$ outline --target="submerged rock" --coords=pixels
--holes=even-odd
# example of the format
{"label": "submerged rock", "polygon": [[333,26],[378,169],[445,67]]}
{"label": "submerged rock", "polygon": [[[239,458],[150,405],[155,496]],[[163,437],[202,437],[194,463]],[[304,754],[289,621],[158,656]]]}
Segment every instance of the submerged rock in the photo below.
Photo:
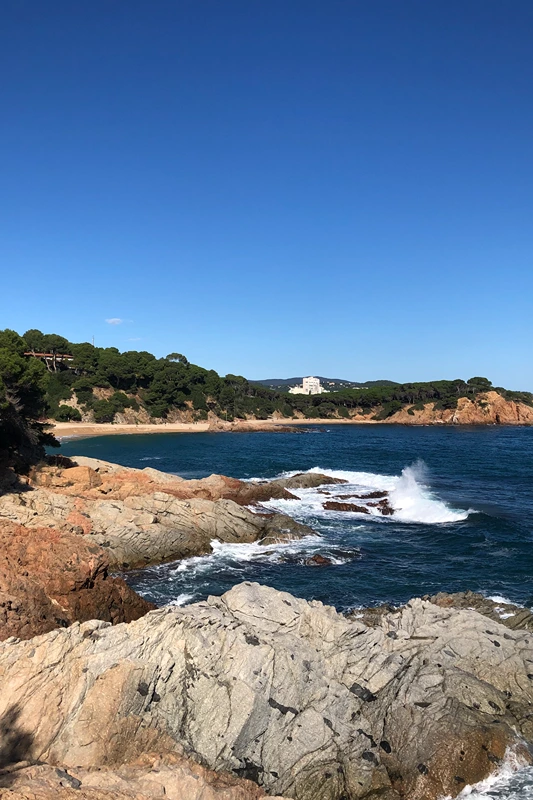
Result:
{"label": "submerged rock", "polygon": [[380,513],[385,516],[392,516],[394,513],[394,508],[390,504],[387,498],[386,498],[376,503],[369,503],[368,506],[377,508]]}
{"label": "submerged rock", "polygon": [[257,584],[244,583],[220,597],[185,607],[159,609],[130,624],[115,626],[93,621],[57,630],[27,642],[8,641],[0,645],[0,721],[9,717],[25,745],[24,759],[59,765],[71,774],[96,767],[117,768],[146,752],[185,751],[207,767],[253,779],[269,792],[301,800],[357,800],[364,798],[427,800],[458,794],[465,784],[483,779],[501,763],[507,747],[533,741],[531,664],[533,660],[533,637],[527,631],[513,631],[472,611],[444,608],[423,600],[414,600],[392,614],[384,613],[373,628],[345,617],[316,601],[308,602]]}
{"label": "submerged rock", "polygon": [[[357,504],[345,502],[339,502],[335,500],[326,501],[323,505],[324,510],[329,510],[351,512],[357,513],[370,514],[370,508],[375,508],[384,516],[389,516],[394,514],[394,509],[386,498],[377,502],[369,503],[364,506]],[[351,497],[342,495],[341,497]]]}
{"label": "submerged rock", "polygon": [[322,556],[321,554],[315,554],[304,562],[306,566],[327,566],[332,565],[333,562],[330,558]]}

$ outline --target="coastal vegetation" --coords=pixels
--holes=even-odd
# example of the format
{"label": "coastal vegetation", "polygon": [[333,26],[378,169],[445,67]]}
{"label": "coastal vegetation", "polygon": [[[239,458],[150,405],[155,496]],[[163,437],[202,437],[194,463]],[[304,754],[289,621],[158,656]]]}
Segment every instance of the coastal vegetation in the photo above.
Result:
{"label": "coastal vegetation", "polygon": [[46,414],[49,407],[46,395],[47,381],[47,370],[40,360],[27,358],[24,354],[27,348],[26,341],[12,330],[0,331],[0,468],[11,466],[21,469],[44,456],[44,445],[55,445],[55,439],[46,431],[46,427],[41,420]]}
{"label": "coastal vegetation", "polygon": [[496,387],[485,377],[399,384],[385,381],[316,395],[297,395],[271,389],[238,375],[229,374],[225,376],[191,363],[183,354],[174,352],[160,359],[146,351],[120,351],[116,348],[98,348],[89,343],[73,343],[61,336],[32,329],[20,336],[9,329],[0,333],[1,447],[41,446],[47,437],[42,422],[46,417],[61,421],[88,419],[100,424],[120,420],[204,420],[211,416],[227,421],[238,419],[267,419],[273,415],[286,418],[327,419],[372,419],[383,422],[404,408],[411,417],[430,403],[435,411],[456,408],[460,397],[475,400],[482,405],[485,393],[491,390],[506,398],[533,407],[533,394]]}

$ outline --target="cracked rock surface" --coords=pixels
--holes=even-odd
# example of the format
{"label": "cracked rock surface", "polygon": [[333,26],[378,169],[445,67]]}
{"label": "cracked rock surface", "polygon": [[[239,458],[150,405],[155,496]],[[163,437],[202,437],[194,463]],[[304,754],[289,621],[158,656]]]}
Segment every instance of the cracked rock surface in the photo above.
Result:
{"label": "cracked rock surface", "polygon": [[456,796],[466,784],[479,781],[497,768],[508,747],[516,747],[527,761],[528,755],[521,741],[533,742],[533,636],[526,630],[511,630],[470,610],[441,607],[417,598],[398,611],[383,614],[372,628],[315,601],[308,602],[257,584],[242,583],[220,597],[189,606],[160,608],[125,626],[92,621],[57,630],[25,642],[9,639],[0,646],[0,721],[12,715],[11,729],[26,741],[24,759],[89,770],[97,766],[116,769],[149,751],[185,752],[210,769],[252,779],[271,794],[303,800],[358,800],[362,798],[429,800],[447,795]]}
{"label": "cracked rock surface", "polygon": [[55,528],[61,531],[84,535],[105,550],[109,566],[117,570],[138,568],[211,552],[211,540],[238,543],[258,542],[267,544],[314,534],[310,528],[282,514],[254,512],[242,505],[276,497],[292,497],[283,487],[267,484],[251,484],[217,475],[201,480],[188,481],[150,468],[143,470],[128,469],[95,459],[77,457],[78,466],[66,468],[48,466],[34,472],[25,490],[0,496],[0,520],[8,520],[30,528]]}
{"label": "cracked rock surface", "polygon": [[261,800],[266,794],[254,783],[226,774],[216,773],[177,753],[167,753],[163,755],[147,753],[128,764],[114,768],[62,768],[44,764],[33,766],[19,764],[0,772],[0,799],[5,800],[59,800],[150,800],[163,797],[173,800]]}

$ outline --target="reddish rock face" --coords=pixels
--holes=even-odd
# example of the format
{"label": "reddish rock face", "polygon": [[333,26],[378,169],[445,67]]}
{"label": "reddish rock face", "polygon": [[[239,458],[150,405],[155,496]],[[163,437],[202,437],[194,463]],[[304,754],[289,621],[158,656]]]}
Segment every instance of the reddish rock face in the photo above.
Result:
{"label": "reddish rock face", "polygon": [[[123,500],[129,497],[164,492],[178,499],[190,499],[195,498],[213,500],[230,499],[241,505],[248,505],[272,499],[298,499],[284,487],[275,482],[261,484],[244,482],[234,478],[215,474],[203,479],[185,480],[177,476],[148,469],[144,470],[127,469],[110,465],[102,466],[98,472],[90,466],[84,465],[68,467],[53,464],[33,470],[30,476],[31,485],[48,489],[63,494],[86,499],[110,499]],[[114,468],[108,470],[107,466]]]}
{"label": "reddish rock face", "polygon": [[315,554],[315,555],[306,560],[305,564],[309,566],[327,566],[332,564],[332,560],[319,554]]}
{"label": "reddish rock face", "polygon": [[[112,767],[82,768],[61,768],[55,765],[41,763],[34,765],[20,767],[3,775],[0,769],[0,795],[3,800],[57,800],[58,796],[63,800],[158,800],[162,797],[179,798],[186,800],[269,800],[263,790],[249,780],[239,778],[229,773],[209,770],[178,752],[162,753],[159,749],[157,753],[146,753],[130,762]],[[270,798],[270,800],[283,800],[283,798]]]}
{"label": "reddish rock face", "polygon": [[101,548],[77,535],[50,528],[28,528],[8,522],[0,522],[0,641],[13,636],[24,639],[49,631],[57,627],[65,627],[76,621],[85,621],[96,618],[114,623],[127,622],[138,618],[153,607],[130,589],[122,579],[109,577],[106,554]]}

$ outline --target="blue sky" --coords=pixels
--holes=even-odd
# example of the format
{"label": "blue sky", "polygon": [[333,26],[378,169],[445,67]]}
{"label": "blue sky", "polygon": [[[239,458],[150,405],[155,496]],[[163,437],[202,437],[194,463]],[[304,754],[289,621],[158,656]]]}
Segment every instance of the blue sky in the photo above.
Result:
{"label": "blue sky", "polygon": [[256,378],[315,374],[359,380],[386,378],[403,381],[484,375],[509,388],[533,390],[533,47],[533,4],[528,0],[320,0],[114,0],[4,0],[0,14],[0,151],[2,160],[0,202],[0,327],[36,328],[104,346],[149,350],[159,356],[176,350],[203,366]]}

